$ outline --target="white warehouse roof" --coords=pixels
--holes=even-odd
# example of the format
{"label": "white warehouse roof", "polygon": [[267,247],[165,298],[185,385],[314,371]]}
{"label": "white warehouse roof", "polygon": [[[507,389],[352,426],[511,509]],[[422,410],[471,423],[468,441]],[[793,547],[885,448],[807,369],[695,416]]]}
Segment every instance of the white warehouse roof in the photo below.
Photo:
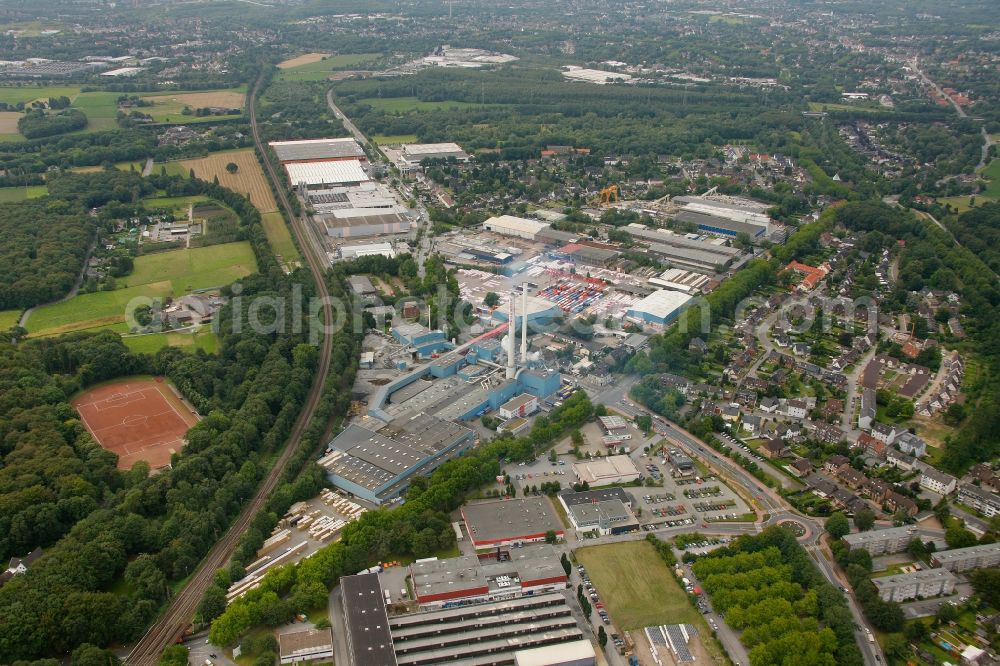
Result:
{"label": "white warehouse roof", "polygon": [[629,312],[635,312],[646,313],[663,321],[693,298],[689,295],[678,291],[666,290],[659,290],[654,292],[629,308]]}
{"label": "white warehouse roof", "polygon": [[418,144],[403,144],[402,151],[408,156],[430,157],[437,154],[464,153],[463,149],[456,143],[452,142],[446,142],[444,143]]}
{"label": "white warehouse roof", "polygon": [[269,144],[274,150],[281,162],[292,161],[322,159],[339,159],[355,157],[364,157],[364,152],[360,145],[351,137],[335,138],[281,141],[276,141]]}
{"label": "white warehouse roof", "polygon": [[596,653],[589,640],[583,639],[575,641],[562,643],[535,648],[522,649],[514,653],[515,666],[549,666],[553,664],[580,663],[578,664],[596,663]]}
{"label": "white warehouse roof", "polygon": [[318,185],[332,185],[370,181],[369,176],[362,168],[359,160],[340,160],[300,163],[292,163],[284,165],[289,176],[290,182],[294,185],[304,182],[307,186]]}
{"label": "white warehouse roof", "polygon": [[538,221],[509,215],[502,215],[500,216],[492,217],[484,222],[484,228],[502,233],[507,230],[523,233],[537,234],[541,230],[550,226],[548,223]]}

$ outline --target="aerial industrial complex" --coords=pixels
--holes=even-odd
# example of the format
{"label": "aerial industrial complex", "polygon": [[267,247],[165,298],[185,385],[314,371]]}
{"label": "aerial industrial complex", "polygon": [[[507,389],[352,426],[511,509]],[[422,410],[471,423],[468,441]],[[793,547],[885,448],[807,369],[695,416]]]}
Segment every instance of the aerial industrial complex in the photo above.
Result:
{"label": "aerial industrial complex", "polygon": [[574,664],[592,666],[596,663],[596,652],[575,618],[565,595],[569,579],[556,549],[542,543],[513,550],[496,549],[480,554],[441,560],[434,558],[416,561],[406,571],[413,592],[405,594],[402,603],[391,603],[396,591],[390,572],[367,572],[341,579],[347,646],[353,664],[369,666],[433,666],[439,664]]}

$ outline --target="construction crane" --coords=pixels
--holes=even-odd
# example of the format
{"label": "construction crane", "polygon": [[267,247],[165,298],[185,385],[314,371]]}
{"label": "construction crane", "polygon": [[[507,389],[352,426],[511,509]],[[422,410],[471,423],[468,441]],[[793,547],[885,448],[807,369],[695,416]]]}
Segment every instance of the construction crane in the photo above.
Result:
{"label": "construction crane", "polygon": [[613,184],[600,190],[600,205],[605,206],[611,205],[612,200],[616,203],[620,202],[618,186]]}

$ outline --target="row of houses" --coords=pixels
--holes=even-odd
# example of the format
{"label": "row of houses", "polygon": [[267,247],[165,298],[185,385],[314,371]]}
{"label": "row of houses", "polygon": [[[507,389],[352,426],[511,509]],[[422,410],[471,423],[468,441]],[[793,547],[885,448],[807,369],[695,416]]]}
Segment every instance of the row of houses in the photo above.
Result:
{"label": "row of houses", "polygon": [[946,374],[938,389],[922,400],[916,403],[915,412],[923,416],[931,416],[943,410],[957,399],[964,377],[965,363],[958,352],[954,352],[942,361]]}

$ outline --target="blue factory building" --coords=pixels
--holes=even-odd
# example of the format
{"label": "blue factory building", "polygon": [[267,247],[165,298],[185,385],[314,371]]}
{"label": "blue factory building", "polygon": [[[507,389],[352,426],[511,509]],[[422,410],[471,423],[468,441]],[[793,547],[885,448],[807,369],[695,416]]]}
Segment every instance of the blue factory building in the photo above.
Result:
{"label": "blue factory building", "polygon": [[444,332],[440,330],[431,330],[418,323],[405,323],[392,327],[391,334],[399,342],[415,349],[417,354],[422,358],[428,357],[435,353],[452,348],[452,344],[448,341]]}

